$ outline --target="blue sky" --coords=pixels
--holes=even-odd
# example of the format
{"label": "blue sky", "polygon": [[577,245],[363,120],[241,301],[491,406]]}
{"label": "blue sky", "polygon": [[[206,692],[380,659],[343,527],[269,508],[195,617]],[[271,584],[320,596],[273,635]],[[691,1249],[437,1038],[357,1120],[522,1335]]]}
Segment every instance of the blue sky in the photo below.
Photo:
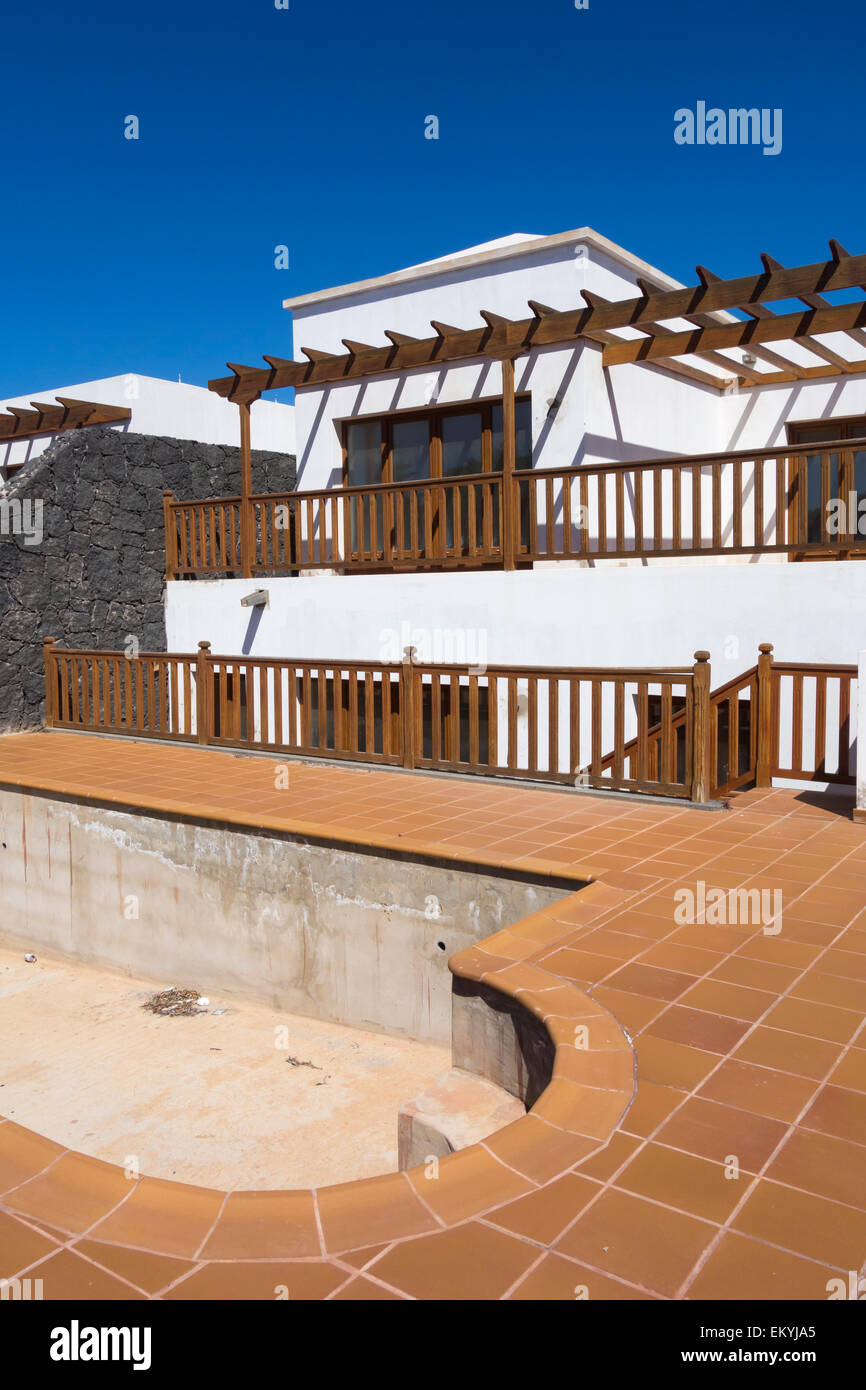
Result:
{"label": "blue sky", "polygon": [[[766,250],[788,264],[823,259],[829,235],[857,253],[866,249],[861,161],[863,0],[821,5],[800,0],[730,0],[711,6],[684,1],[593,0],[580,12],[571,0],[421,0],[294,0],[282,11],[271,0],[63,4],[50,2],[5,12],[0,117],[6,194],[0,226],[3,278],[0,397],[132,371],[205,384],[227,361],[258,362],[261,352],[288,353],[290,320],[280,304],[285,296],[377,274],[515,231],[552,233],[588,224],[672,274],[691,281],[696,260],[723,274],[745,274]],[[783,109],[782,154],[768,158],[756,147],[683,148],[673,142],[674,111],[698,102]],[[140,119],[140,140],[124,140],[124,117]],[[439,116],[440,140],[424,139],[424,119]],[[289,246],[290,269],[274,267],[274,247]]]}

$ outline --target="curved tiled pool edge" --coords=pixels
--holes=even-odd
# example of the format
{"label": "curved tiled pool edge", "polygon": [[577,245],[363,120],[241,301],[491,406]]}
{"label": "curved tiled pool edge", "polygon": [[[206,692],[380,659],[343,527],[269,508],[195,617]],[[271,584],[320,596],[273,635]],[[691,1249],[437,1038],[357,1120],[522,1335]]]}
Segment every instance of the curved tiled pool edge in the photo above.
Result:
{"label": "curved tiled pool edge", "polygon": [[[477,1145],[408,1171],[314,1190],[226,1192],[141,1176],[129,1178],[120,1168],[64,1148],[7,1120],[0,1125],[0,1173],[14,1132],[25,1165],[0,1194],[0,1210],[66,1242],[90,1241],[157,1257],[200,1262],[227,1260],[325,1260],[384,1243],[409,1241],[485,1216],[518,1197],[537,1191],[606,1144],[634,1096],[634,1059],[631,1044],[609,1011],[572,984],[531,963],[535,952],[573,934],[573,924],[556,920],[559,903],[496,934],[454,957],[449,964],[455,977],[489,987],[517,1002],[542,1024],[554,1047],[553,1077],[527,1114]],[[27,1264],[8,1275],[25,1276]]]}

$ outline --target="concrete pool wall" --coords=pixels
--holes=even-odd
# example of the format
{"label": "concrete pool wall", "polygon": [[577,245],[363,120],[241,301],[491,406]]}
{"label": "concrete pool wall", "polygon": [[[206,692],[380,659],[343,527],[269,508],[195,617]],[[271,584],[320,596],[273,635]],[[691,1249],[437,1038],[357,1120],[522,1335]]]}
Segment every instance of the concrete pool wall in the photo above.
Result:
{"label": "concrete pool wall", "polygon": [[7,790],[0,791],[0,933],[37,951],[41,946],[78,960],[142,974],[164,982],[237,995],[295,1013],[433,1042],[449,1043],[452,1035],[452,981],[447,962],[456,953],[562,898],[568,889],[427,861],[385,857],[335,846]]}

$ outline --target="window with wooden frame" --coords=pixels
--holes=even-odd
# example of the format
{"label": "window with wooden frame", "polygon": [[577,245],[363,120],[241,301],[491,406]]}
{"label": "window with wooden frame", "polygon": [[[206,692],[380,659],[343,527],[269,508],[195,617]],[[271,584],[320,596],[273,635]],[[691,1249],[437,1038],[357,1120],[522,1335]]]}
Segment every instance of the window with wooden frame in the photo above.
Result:
{"label": "window with wooden frame", "polygon": [[[345,487],[416,485],[428,481],[469,479],[503,472],[503,408],[500,400],[483,401],[343,422],[343,481]],[[481,564],[486,553],[492,560],[500,542],[499,493],[470,481],[468,488],[449,489],[444,496],[429,498],[412,488],[387,498],[373,493],[374,500],[353,501],[350,519],[350,542],[353,550],[384,555],[386,545],[392,559],[452,560],[456,556],[470,555]],[[515,462],[518,469],[532,468],[531,399],[522,395],[515,402]]]}
{"label": "window with wooden frame", "polygon": [[[847,453],[826,451],[807,456],[803,465],[792,461],[790,481],[792,536],[800,535],[800,506],[806,507],[806,540],[818,544],[827,538],[828,503],[838,500],[844,505],[841,514],[850,525],[850,530],[857,533],[861,500],[866,503],[866,449]],[[791,446],[866,438],[866,416],[856,416],[787,424],[788,442]],[[866,556],[866,535],[851,535],[851,546],[828,546],[820,551],[793,553],[791,559],[849,558],[855,555]],[[853,506],[854,516],[847,516]]]}
{"label": "window with wooden frame", "polygon": [[[349,421],[343,423],[343,483],[348,486],[417,481],[501,471],[503,456],[502,404],[496,399]],[[516,399],[516,468],[532,467],[531,401],[528,395]]]}

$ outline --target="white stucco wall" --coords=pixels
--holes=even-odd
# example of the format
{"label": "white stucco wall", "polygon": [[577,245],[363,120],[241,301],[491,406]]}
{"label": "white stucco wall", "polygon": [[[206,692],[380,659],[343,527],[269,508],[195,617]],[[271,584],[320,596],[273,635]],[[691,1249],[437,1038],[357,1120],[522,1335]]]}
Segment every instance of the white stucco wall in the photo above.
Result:
{"label": "white stucco wall", "polygon": [[[35,391],[0,401],[0,412],[12,404],[28,408],[32,400],[51,404],[58,395],[131,409],[131,421],[109,427],[121,430],[237,447],[239,443],[238,411],[234,405],[205,388],[131,373],[100,380]],[[251,413],[252,448],[283,453],[295,453],[294,406],[263,399],[255,404]],[[0,468],[18,465],[40,455],[58,436],[51,435],[16,441],[0,441]]]}
{"label": "white stucco wall", "polygon": [[[787,441],[786,422],[809,421],[866,414],[866,376],[837,377],[764,387],[757,391],[732,392],[723,399],[724,420],[722,449],[739,450],[780,445]],[[824,340],[830,346],[834,335],[828,335]],[[844,355],[846,347],[837,349]],[[850,340],[846,351],[851,354]]]}
{"label": "white stucco wall", "polygon": [[[554,567],[537,571],[338,576],[168,583],[166,597],[167,650],[194,653],[199,640],[211,640],[214,652],[302,658],[389,659],[395,645],[417,645],[424,656],[424,642],[463,641],[471,655],[473,641],[483,642],[488,661],[540,665],[684,665],[698,648],[712,653],[714,686],[754,665],[759,642],[774,642],[778,660],[855,663],[866,644],[866,562],[766,566],[732,565],[723,570],[684,563],[651,567],[601,565],[595,570]],[[240,598],[260,585],[270,592],[268,608],[241,609]]]}

